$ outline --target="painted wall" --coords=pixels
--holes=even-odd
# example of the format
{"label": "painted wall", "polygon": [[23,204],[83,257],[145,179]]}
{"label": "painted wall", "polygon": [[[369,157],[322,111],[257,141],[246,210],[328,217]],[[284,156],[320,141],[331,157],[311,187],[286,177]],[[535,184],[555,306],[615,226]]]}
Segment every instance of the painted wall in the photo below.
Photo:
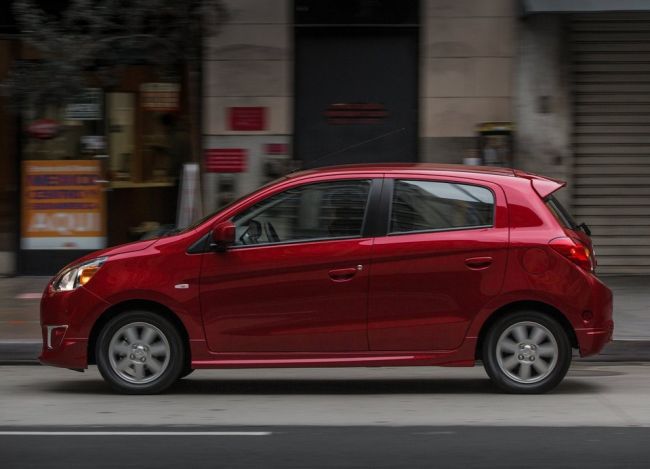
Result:
{"label": "painted wall", "polygon": [[[260,184],[259,177],[260,158],[264,156],[263,145],[270,143],[289,143],[292,130],[292,95],[293,55],[291,13],[293,2],[289,0],[225,0],[230,19],[218,36],[207,38],[204,47],[203,131],[205,148],[247,148],[248,167],[254,170],[234,175],[235,192],[244,193],[253,190]],[[230,128],[228,114],[230,107],[265,107],[265,129],[252,131],[237,131]],[[207,173],[204,178],[205,209],[209,211],[216,210],[218,203],[219,174]]]}

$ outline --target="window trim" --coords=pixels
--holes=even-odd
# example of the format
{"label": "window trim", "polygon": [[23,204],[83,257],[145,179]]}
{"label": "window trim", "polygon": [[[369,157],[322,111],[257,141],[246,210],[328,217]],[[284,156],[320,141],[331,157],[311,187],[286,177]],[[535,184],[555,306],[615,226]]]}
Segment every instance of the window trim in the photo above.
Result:
{"label": "window trim", "polygon": [[245,245],[236,245],[228,246],[227,251],[233,251],[245,249],[266,247],[285,246],[310,243],[314,242],[319,243],[331,241],[338,241],[360,239],[365,239],[365,236],[348,236],[346,237],[312,238],[303,240],[298,240],[284,241],[272,243],[271,242]]}
{"label": "window trim", "polygon": [[377,178],[373,178],[369,194],[364,221],[362,228],[362,237],[367,238],[372,238],[384,235],[384,217],[386,209],[383,198],[387,181],[382,177]]}
{"label": "window trim", "polygon": [[[387,213],[386,221],[386,227],[385,236],[400,236],[418,234],[434,233],[456,231],[465,231],[477,229],[484,229],[495,228],[496,222],[497,195],[492,188],[478,183],[443,179],[432,179],[420,177],[405,178],[403,177],[391,177],[392,184],[390,184]],[[437,183],[443,183],[459,185],[475,186],[490,191],[493,199],[492,206],[492,224],[488,225],[483,225],[443,228],[408,231],[390,231],[391,225],[393,206],[393,202],[396,186],[396,181],[417,181]]]}
{"label": "window trim", "polygon": [[[342,178],[314,181],[307,181],[303,184],[299,184],[274,193],[269,195],[258,202],[242,209],[243,212],[256,204],[287,191],[297,189],[311,185],[351,181],[366,181],[370,182],[360,233],[358,236],[347,236],[325,237],[262,243],[246,245],[233,245],[228,247],[228,251],[232,251],[251,248],[264,247],[281,246],[319,242],[358,239],[363,239],[374,236],[367,236],[367,229],[368,219],[372,208],[371,203],[376,204],[375,199],[380,195],[382,179],[374,177],[360,178]],[[241,212],[238,212],[231,215],[228,219],[230,221]]]}

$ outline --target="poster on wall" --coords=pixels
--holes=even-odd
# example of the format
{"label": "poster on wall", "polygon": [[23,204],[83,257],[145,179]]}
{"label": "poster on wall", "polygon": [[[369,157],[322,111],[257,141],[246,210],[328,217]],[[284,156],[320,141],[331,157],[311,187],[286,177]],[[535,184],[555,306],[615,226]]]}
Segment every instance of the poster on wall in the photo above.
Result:
{"label": "poster on wall", "polygon": [[101,179],[101,170],[99,161],[85,160],[30,160],[23,161],[21,211],[21,246],[22,250],[49,249],[70,249],[87,250],[98,249],[106,247],[105,200],[101,185],[97,181]]}

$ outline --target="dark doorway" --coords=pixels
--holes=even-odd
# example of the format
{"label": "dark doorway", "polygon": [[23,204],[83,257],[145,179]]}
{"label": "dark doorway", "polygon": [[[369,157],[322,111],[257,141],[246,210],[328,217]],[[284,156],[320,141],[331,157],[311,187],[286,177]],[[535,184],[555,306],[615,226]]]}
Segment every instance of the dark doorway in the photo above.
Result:
{"label": "dark doorway", "polygon": [[352,26],[296,25],[295,78],[296,82],[294,142],[296,159],[300,160],[305,168],[339,164],[385,162],[412,162],[417,160],[418,110],[418,28],[412,25]]}

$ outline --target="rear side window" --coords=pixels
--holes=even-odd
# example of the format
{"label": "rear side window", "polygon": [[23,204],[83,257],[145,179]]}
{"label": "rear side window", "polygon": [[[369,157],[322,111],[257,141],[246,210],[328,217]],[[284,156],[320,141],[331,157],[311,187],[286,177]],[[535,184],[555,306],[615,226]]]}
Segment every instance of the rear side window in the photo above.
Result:
{"label": "rear side window", "polygon": [[578,226],[576,222],[565,207],[552,195],[546,198],[545,203],[551,212],[562,226],[569,229],[576,230]]}
{"label": "rear side window", "polygon": [[428,181],[412,180],[396,180],[391,212],[390,233],[400,233],[484,227],[493,226],[494,214],[494,195],[489,189],[475,185]]}

